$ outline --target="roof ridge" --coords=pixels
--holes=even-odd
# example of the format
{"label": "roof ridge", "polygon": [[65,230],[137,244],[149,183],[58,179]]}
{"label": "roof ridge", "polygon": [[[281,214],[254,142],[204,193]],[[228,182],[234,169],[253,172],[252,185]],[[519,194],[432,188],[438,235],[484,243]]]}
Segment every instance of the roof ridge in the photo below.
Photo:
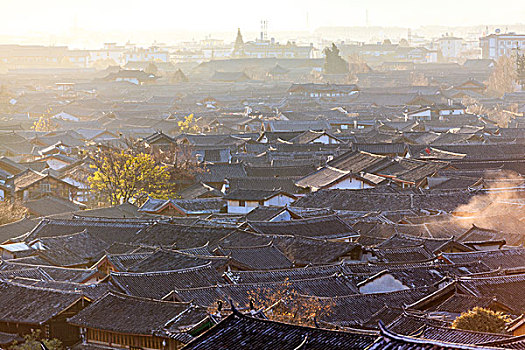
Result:
{"label": "roof ridge", "polygon": [[119,277],[133,276],[137,276],[160,275],[167,275],[177,273],[181,273],[187,271],[193,271],[211,267],[211,262],[202,265],[196,266],[180,269],[172,270],[158,271],[138,272],[116,271],[112,271],[109,275]]}

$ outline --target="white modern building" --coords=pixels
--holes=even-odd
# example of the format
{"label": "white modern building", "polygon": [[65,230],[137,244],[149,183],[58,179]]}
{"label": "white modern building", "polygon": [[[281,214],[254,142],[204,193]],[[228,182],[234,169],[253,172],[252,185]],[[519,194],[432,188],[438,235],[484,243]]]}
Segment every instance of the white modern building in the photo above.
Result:
{"label": "white modern building", "polygon": [[460,57],[463,50],[463,46],[464,40],[461,38],[449,36],[445,36],[438,40],[438,46],[444,59],[452,59]]}
{"label": "white modern building", "polygon": [[525,34],[506,33],[504,34],[493,34],[480,38],[480,46],[482,50],[482,58],[487,59],[497,59],[502,56],[508,56],[515,52],[519,50],[522,54],[525,53]]}

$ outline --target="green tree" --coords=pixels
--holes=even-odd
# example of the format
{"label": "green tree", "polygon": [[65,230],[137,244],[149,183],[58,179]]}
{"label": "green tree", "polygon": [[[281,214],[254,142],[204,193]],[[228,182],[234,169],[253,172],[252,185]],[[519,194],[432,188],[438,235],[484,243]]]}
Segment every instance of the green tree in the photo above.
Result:
{"label": "green tree", "polygon": [[90,156],[93,166],[96,170],[93,175],[89,177],[89,181],[91,189],[98,197],[102,201],[114,205],[127,202],[131,200],[139,200],[147,196],[151,196],[157,198],[168,198],[174,194],[174,186],[170,180],[170,173],[168,166],[157,163],[151,154],[127,152],[123,150],[119,150],[103,147]]}
{"label": "green tree", "polygon": [[31,333],[24,336],[24,342],[19,343],[15,343],[12,348],[14,350],[42,350],[41,342],[50,350],[63,350],[63,347],[61,341],[57,339],[43,339],[41,335],[41,330],[36,330]]}
{"label": "green tree", "polygon": [[504,333],[506,325],[510,320],[509,317],[500,312],[496,312],[489,309],[478,307],[474,307],[473,309],[463,313],[455,319],[451,328],[482,332],[495,333]]}
{"label": "green tree", "polygon": [[338,47],[333,42],[331,47],[327,47],[322,51],[325,55],[324,72],[327,74],[345,74],[349,72],[348,62],[345,61],[340,55],[340,51]]}

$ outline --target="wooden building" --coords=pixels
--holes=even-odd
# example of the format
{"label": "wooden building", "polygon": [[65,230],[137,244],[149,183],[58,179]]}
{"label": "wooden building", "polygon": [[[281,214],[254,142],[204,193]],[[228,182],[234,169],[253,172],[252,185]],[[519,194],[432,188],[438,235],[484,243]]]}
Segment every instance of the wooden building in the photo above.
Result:
{"label": "wooden building", "polygon": [[69,199],[74,199],[76,196],[78,188],[75,186],[53,176],[49,174],[45,174],[28,169],[8,180],[7,186],[8,190],[5,196],[24,201],[41,198],[48,195],[53,194],[54,196]]}
{"label": "wooden building", "polygon": [[[81,327],[84,343],[119,348],[136,349],[173,350],[181,348],[196,335],[197,330],[204,330],[208,328],[203,326],[208,316],[205,309],[197,308],[187,303],[178,303],[135,297],[113,292],[111,291],[68,321],[72,324]],[[185,328],[186,332],[178,331]]]}
{"label": "wooden building", "polygon": [[78,292],[61,291],[52,289],[32,287],[14,283],[2,282],[0,286],[0,332],[23,335],[30,334],[34,330],[40,330],[45,338],[57,338],[66,346],[74,345],[80,338],[79,328],[67,323],[67,319],[75,315],[89,303],[88,299]]}

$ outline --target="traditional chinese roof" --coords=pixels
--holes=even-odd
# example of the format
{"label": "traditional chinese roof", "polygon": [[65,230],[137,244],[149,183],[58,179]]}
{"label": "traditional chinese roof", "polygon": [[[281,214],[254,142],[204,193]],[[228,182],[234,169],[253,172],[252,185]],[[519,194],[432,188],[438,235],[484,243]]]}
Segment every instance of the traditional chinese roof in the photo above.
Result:
{"label": "traditional chinese roof", "polygon": [[216,252],[223,256],[227,256],[232,259],[232,263],[241,268],[259,270],[270,270],[282,268],[289,268],[293,266],[293,264],[275,245],[271,244],[260,246],[238,247],[227,247],[229,248],[219,247]]}
{"label": "traditional chinese roof", "polygon": [[456,349],[473,350],[492,349],[496,349],[496,347],[484,346],[469,345],[436,340],[422,339],[410,336],[401,335],[394,333],[386,328],[381,322],[380,324],[381,338],[368,348],[370,350],[378,350],[382,349],[399,350],[411,349],[416,350],[452,350]]}
{"label": "traditional chinese roof", "polygon": [[[87,328],[103,330],[127,334],[152,335],[160,331],[174,319],[193,307],[187,303],[178,303],[135,297],[113,292],[109,292],[104,296],[68,320],[72,324]],[[206,313],[201,310],[196,312],[195,323],[197,323],[206,317]],[[113,317],[108,317],[109,313]]]}
{"label": "traditional chinese roof", "polygon": [[273,235],[285,235],[300,236],[321,239],[346,238],[352,236],[357,236],[357,233],[346,223],[336,215],[328,215],[330,216],[317,217],[290,221],[270,222],[248,222],[248,225],[256,232],[260,234]]}
{"label": "traditional chinese roof", "polygon": [[156,299],[161,299],[174,289],[181,288],[189,288],[202,287],[214,285],[223,281],[221,277],[209,262],[207,265],[169,271],[135,273],[121,272],[111,272],[111,279],[112,283],[125,293],[131,295]]}
{"label": "traditional chinese roof", "polygon": [[253,350],[266,348],[271,349],[304,349],[319,350],[330,349],[334,350],[341,349],[365,349],[371,345],[376,338],[376,334],[363,331],[346,332],[325,330],[325,329],[307,327],[260,319],[234,312],[218,324],[185,346],[184,350],[197,350],[204,349],[208,350],[221,349],[240,349]]}
{"label": "traditional chinese roof", "polygon": [[10,282],[2,282],[0,285],[0,321],[4,322],[13,323],[35,324],[39,325],[44,323],[63,312],[83,298],[80,292],[68,292],[45,288],[39,288],[27,286]]}

